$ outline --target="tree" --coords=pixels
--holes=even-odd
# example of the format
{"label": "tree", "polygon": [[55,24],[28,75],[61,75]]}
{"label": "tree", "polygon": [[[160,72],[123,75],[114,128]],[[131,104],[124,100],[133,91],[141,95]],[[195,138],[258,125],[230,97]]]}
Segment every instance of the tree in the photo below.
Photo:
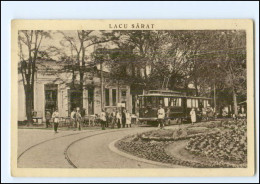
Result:
{"label": "tree", "polygon": [[[83,101],[83,89],[87,86],[84,86],[84,77],[86,72],[93,72],[96,67],[94,62],[89,60],[87,53],[87,51],[92,49],[95,45],[107,43],[116,38],[113,33],[114,32],[106,31],[81,30],[75,31],[58,31],[63,37],[60,42],[62,49],[56,48],[56,52],[58,52],[60,56],[60,59],[67,62],[67,64],[62,70],[68,71],[72,72],[72,82],[70,86],[71,88],[76,90],[81,91],[81,104],[78,105],[82,107]],[[78,73],[79,75],[79,82],[76,86],[77,81],[75,80]],[[66,49],[69,48],[69,52],[68,49]]]}
{"label": "tree", "polygon": [[18,36],[19,54],[20,57],[19,70],[22,76],[22,79],[25,93],[26,111],[26,115],[28,123],[30,126],[33,122],[32,117],[32,113],[34,98],[34,85],[36,68],[36,64],[37,60],[41,57],[47,56],[45,52],[40,50],[41,48],[42,40],[46,38],[50,38],[50,36],[49,32],[40,30],[23,30],[18,32]]}

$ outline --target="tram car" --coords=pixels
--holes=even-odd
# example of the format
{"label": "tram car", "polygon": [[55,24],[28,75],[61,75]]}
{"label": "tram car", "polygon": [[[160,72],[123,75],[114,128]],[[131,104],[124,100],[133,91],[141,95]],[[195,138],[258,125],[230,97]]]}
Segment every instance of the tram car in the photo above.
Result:
{"label": "tram car", "polygon": [[165,110],[165,121],[168,125],[172,124],[187,123],[191,122],[190,112],[193,107],[196,111],[197,121],[201,121],[203,116],[202,111],[203,107],[205,109],[209,107],[212,100],[211,98],[201,97],[187,96],[181,92],[176,91],[164,90],[149,90],[148,94],[140,95],[138,96],[139,102],[139,123],[146,123],[152,125],[158,125],[157,120],[157,111],[160,104]]}

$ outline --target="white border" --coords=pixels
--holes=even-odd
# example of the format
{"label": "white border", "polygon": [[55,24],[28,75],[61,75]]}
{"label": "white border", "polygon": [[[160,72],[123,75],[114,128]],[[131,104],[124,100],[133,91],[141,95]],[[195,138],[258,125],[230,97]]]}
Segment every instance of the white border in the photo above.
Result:
{"label": "white border", "polygon": [[[1,100],[1,111],[3,116],[1,118],[1,150],[2,154],[1,161],[1,181],[4,182],[152,182],[209,182],[213,181],[216,182],[256,182],[259,176],[259,164],[256,170],[257,174],[253,177],[242,177],[196,178],[151,178],[153,179],[145,178],[82,178],[13,178],[10,174],[10,93],[10,54],[10,21],[13,19],[187,19],[194,18],[192,19],[235,18],[241,18],[254,19],[255,23],[255,51],[256,95],[256,122],[259,120],[258,114],[259,104],[259,31],[259,2],[1,2],[1,39],[1,67]],[[256,140],[259,140],[259,124],[256,123],[257,134]],[[257,161],[259,161],[259,147],[257,147]]]}

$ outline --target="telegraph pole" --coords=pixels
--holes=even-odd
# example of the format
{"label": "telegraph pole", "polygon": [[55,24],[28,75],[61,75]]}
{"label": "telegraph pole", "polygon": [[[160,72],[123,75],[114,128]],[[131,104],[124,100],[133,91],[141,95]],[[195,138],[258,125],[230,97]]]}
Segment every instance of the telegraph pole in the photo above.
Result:
{"label": "telegraph pole", "polygon": [[102,110],[104,106],[103,103],[103,96],[104,92],[103,77],[103,64],[101,60],[100,64],[100,68],[101,72],[100,70],[101,74],[100,82],[101,86],[101,110]]}
{"label": "telegraph pole", "polygon": [[214,80],[214,112],[216,112],[216,82],[215,81],[217,80]]}

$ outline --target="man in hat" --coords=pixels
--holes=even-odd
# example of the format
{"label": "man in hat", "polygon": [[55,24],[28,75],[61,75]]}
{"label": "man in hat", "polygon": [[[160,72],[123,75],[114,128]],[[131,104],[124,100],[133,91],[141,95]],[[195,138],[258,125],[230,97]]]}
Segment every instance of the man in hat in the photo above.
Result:
{"label": "man in hat", "polygon": [[165,113],[165,111],[162,107],[162,105],[159,105],[159,108],[157,113],[158,117],[158,123],[160,128],[162,129],[164,125]]}
{"label": "man in hat", "polygon": [[82,127],[81,122],[82,120],[80,108],[78,107],[77,107],[75,115],[76,118],[75,119],[77,126],[77,127],[80,132],[81,129],[81,125]]}
{"label": "man in hat", "polygon": [[52,116],[54,124],[54,129],[55,133],[59,133],[57,131],[59,123],[59,113],[57,107],[56,109],[53,113]]}

